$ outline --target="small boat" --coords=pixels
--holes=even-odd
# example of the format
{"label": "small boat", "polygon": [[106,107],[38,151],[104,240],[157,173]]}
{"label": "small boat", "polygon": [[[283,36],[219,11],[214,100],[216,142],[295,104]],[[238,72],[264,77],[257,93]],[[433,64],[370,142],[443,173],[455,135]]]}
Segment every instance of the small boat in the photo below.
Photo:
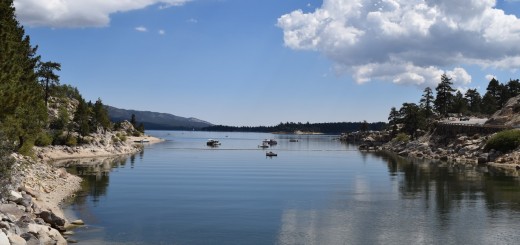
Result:
{"label": "small boat", "polygon": [[289,142],[298,142],[298,139],[290,139]]}
{"label": "small boat", "polygon": [[144,139],[140,140],[136,140],[133,142],[138,143],[148,143],[151,141]]}
{"label": "small boat", "polygon": [[276,145],[277,143],[277,141],[273,139],[271,139],[266,142],[270,145]]}
{"label": "small boat", "polygon": [[263,148],[264,149],[269,147],[269,145],[267,143],[263,142],[262,145],[258,145],[259,148]]}
{"label": "small boat", "polygon": [[277,156],[277,154],[271,151],[270,152],[266,152],[266,156],[270,157]]}
{"label": "small boat", "polygon": [[217,140],[211,139],[210,139],[207,141],[207,146],[217,146],[222,144]]}

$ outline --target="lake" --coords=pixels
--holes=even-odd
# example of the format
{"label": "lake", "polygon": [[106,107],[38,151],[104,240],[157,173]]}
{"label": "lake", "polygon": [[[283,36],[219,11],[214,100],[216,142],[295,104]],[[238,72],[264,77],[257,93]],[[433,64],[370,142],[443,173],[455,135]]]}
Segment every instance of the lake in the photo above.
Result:
{"label": "lake", "polygon": [[[359,152],[355,146],[342,143],[327,135],[279,135],[256,133],[232,133],[173,131],[149,131],[148,134],[166,139],[163,143],[145,146],[144,152],[131,157],[124,157],[106,161],[95,167],[73,167],[68,170],[83,177],[83,189],[65,211],[70,215],[84,220],[87,225],[75,230],[74,238],[81,244],[516,244],[520,239],[520,181],[516,178],[490,175],[475,167],[401,158],[388,154]],[[278,144],[269,149],[263,150],[258,147],[264,139],[276,139]],[[205,145],[208,138],[220,140],[223,145],[213,148]],[[278,152],[278,157],[266,157],[265,151]]]}

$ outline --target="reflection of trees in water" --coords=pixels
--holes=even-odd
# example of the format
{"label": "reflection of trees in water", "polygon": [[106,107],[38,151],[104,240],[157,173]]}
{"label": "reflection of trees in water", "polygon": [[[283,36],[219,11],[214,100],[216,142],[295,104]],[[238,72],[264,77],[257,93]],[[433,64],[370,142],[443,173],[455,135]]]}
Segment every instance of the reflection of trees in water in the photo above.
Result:
{"label": "reflection of trees in water", "polygon": [[[112,169],[117,168],[125,168],[129,156],[120,156],[116,157],[93,159],[87,164],[80,164],[76,162],[72,162],[68,164],[68,171],[73,174],[80,176],[83,180],[81,184],[82,186],[81,191],[82,193],[78,194],[75,201],[76,204],[80,205],[86,202],[88,196],[92,197],[92,201],[96,202],[99,201],[99,197],[106,195],[107,190],[109,183],[109,176]],[[135,154],[130,157],[135,159]]]}
{"label": "reflection of trees in water", "polygon": [[413,199],[422,198],[427,206],[432,205],[438,213],[441,220],[449,218],[449,213],[455,208],[468,203],[474,203],[478,200],[484,199],[489,211],[502,210],[507,207],[516,210],[520,210],[520,183],[517,178],[505,177],[496,177],[488,176],[483,170],[475,166],[456,163],[450,163],[419,159],[403,158],[390,153],[379,152],[373,154],[387,162],[389,171],[391,176],[401,176],[399,183],[399,188],[403,198],[411,198]]}

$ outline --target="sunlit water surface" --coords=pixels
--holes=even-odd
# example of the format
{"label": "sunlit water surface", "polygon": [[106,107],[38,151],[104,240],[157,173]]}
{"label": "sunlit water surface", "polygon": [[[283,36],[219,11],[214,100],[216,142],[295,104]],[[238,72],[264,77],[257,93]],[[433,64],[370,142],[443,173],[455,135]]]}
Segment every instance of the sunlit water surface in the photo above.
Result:
{"label": "sunlit water surface", "polygon": [[[87,225],[76,230],[72,238],[83,244],[517,244],[520,239],[520,185],[518,179],[505,177],[492,177],[473,167],[465,167],[399,158],[379,153],[364,153],[357,151],[355,146],[343,144],[329,136],[278,135],[254,133],[218,133],[208,132],[150,131],[149,134],[166,139],[163,143],[145,146],[145,153],[109,161],[94,167],[71,167],[70,171],[81,175],[84,179],[82,192],[65,211],[85,221]],[[276,138],[278,145],[266,150],[258,148],[262,139]],[[222,145],[213,149],[205,145],[208,138],[219,139]],[[278,152],[278,157],[266,158],[265,151]]]}

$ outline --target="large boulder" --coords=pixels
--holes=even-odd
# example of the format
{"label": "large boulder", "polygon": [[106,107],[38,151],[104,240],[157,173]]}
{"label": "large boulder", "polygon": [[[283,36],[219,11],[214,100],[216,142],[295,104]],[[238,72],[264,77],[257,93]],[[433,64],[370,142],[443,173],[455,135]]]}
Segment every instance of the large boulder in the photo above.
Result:
{"label": "large boulder", "polygon": [[0,244],[6,244],[6,245],[10,244],[9,240],[7,236],[7,235],[0,231]]}
{"label": "large boulder", "polygon": [[21,218],[21,217],[26,214],[18,208],[16,204],[0,204],[0,213],[9,214],[5,216],[12,216],[12,218],[9,218],[9,221],[14,222]]}
{"label": "large boulder", "polygon": [[520,126],[520,95],[507,100],[509,101],[504,105],[502,109],[494,113],[490,119],[484,124],[488,125],[500,125],[516,127],[514,126]]}
{"label": "large boulder", "polygon": [[23,198],[22,194],[16,191],[12,190],[9,193],[8,199],[9,201],[18,202]]}
{"label": "large boulder", "polygon": [[16,234],[12,233],[8,233],[8,235],[7,235],[11,245],[25,245],[28,243],[22,237]]}

